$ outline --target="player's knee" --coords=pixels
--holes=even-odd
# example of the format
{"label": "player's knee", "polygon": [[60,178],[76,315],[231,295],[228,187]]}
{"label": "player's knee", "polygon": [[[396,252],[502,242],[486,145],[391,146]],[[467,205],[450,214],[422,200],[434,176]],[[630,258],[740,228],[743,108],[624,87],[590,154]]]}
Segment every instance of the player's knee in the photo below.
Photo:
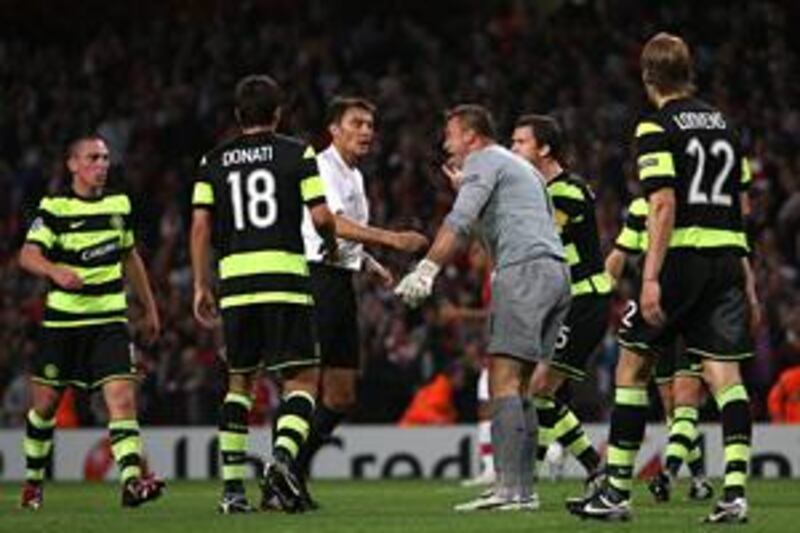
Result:
{"label": "player's knee", "polygon": [[106,403],[111,419],[124,419],[136,417],[136,409],[135,396],[131,385],[127,391],[125,387],[121,387],[106,395]]}
{"label": "player's knee", "polygon": [[521,379],[511,377],[505,380],[501,379],[495,379],[490,381],[490,386],[491,398],[494,399],[511,396],[520,396]]}
{"label": "player's knee", "polygon": [[738,362],[706,360],[703,364],[704,370],[704,378],[714,394],[718,393],[733,385],[740,383],[741,379]]}
{"label": "player's knee", "polygon": [[549,365],[543,364],[539,364],[533,374],[530,381],[530,394],[534,396],[554,396],[566,378],[564,374]]}
{"label": "player's knee", "polygon": [[616,366],[616,382],[617,386],[629,387],[633,386],[638,387],[642,387],[646,386],[651,375],[652,363],[651,358],[642,356],[624,349]]}
{"label": "player's knee", "polygon": [[33,391],[32,398],[32,409],[42,418],[48,420],[54,416],[58,406],[61,395],[61,391],[51,387],[36,386]]}
{"label": "player's knee", "polygon": [[111,419],[132,418],[136,417],[135,385],[133,381],[122,379],[116,379],[108,382],[103,385],[103,396]]}
{"label": "player's knee", "polygon": [[659,394],[662,404],[665,413],[671,413],[675,404],[675,398],[673,394],[673,385],[672,381],[667,383],[661,384],[658,386],[658,390]]}
{"label": "player's knee", "polygon": [[228,377],[228,392],[249,396],[251,391],[252,377],[250,374],[236,374],[230,373]]}
{"label": "player's knee", "polygon": [[301,390],[315,397],[317,396],[319,387],[319,372],[317,367],[307,367],[284,373],[284,390]]}
{"label": "player's knee", "polygon": [[699,404],[701,389],[701,382],[698,378],[690,377],[678,377],[675,381],[673,391],[676,405],[682,405],[691,406]]}
{"label": "player's knee", "polygon": [[545,375],[537,371],[533,375],[530,382],[530,395],[537,396],[549,393],[548,388],[548,381]]}
{"label": "player's knee", "polygon": [[489,383],[490,395],[493,400],[497,398],[509,396],[517,396],[521,394],[523,384],[527,386],[527,382],[523,382],[523,363],[508,357],[496,356],[491,358],[489,377]]}

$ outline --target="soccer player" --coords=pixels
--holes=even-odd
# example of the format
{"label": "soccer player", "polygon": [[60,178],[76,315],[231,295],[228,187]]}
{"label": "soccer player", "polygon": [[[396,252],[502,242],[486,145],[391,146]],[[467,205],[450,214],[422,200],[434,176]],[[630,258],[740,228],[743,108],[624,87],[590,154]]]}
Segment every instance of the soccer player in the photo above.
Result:
{"label": "soccer player", "polygon": [[386,247],[410,253],[422,250],[429,244],[427,238],[414,231],[391,231],[369,226],[369,209],[363,176],[358,167],[359,162],[370,153],[374,138],[375,106],[366,99],[355,97],[336,97],[329,103],[326,120],[332,143],[317,155],[317,162],[324,187],[327,204],[334,215],[340,253],[335,261],[326,262],[320,251],[321,239],[307,215],[304,219],[302,228],[307,260],[310,266],[312,292],[315,302],[315,321],[321,349],[321,397],[316,409],[307,443],[301,453],[298,465],[302,474],[307,474],[312,458],[322,445],[331,439],[333,431],[354,407],[356,400],[356,381],[361,362],[357,303],[353,283],[353,275],[363,269],[381,279],[387,287],[394,282],[391,272],[364,250],[364,245]]}
{"label": "soccer player", "polygon": [[251,388],[256,372],[263,367],[270,371],[280,371],[283,381],[283,396],[277,411],[273,441],[273,461],[266,466],[262,482],[263,500],[277,497],[282,508],[289,512],[304,511],[299,481],[293,473],[295,460],[308,434],[317,391],[319,351],[313,328],[313,299],[301,233],[303,206],[309,207],[311,219],[322,237],[322,249],[335,256],[334,219],[325,202],[325,196],[313,149],[301,141],[275,133],[281,114],[281,90],[275,81],[265,74],[241,78],[235,89],[235,114],[242,133],[208,152],[201,160],[192,200],[191,258],[195,284],[194,315],[205,327],[215,327],[218,317],[216,299],[212,290],[209,263],[211,236],[218,254],[219,303],[225,337],[229,387],[221,409],[219,429],[224,489],[217,509],[224,514],[253,511],[246,497],[244,483],[248,432],[247,416],[252,404]]}
{"label": "soccer player", "polygon": [[[700,436],[697,427],[702,389],[702,364],[698,356],[682,350],[673,357],[662,356],[656,361],[654,374],[669,430],[668,445],[666,451],[666,472],[658,472],[647,486],[657,501],[669,501],[672,480],[676,479],[681,466],[685,461],[692,475],[689,493],[690,500],[707,500],[713,496],[713,488],[705,475],[705,466]],[[606,259],[607,270],[616,281],[620,279],[628,256],[639,257],[646,252],[647,236],[646,226],[647,212],[647,201],[641,197],[633,200],[629,206],[624,226],[615,243],[615,247]],[[628,312],[634,308],[636,302],[628,302]],[[668,351],[682,348],[679,342]],[[637,269],[637,279],[641,276],[641,269]]]}
{"label": "soccer player", "polygon": [[550,116],[530,114],[521,116],[517,121],[512,136],[512,151],[533,164],[544,176],[555,210],[555,218],[571,272],[571,306],[565,322],[560,331],[552,361],[543,361],[537,365],[531,380],[530,388],[540,425],[538,453],[538,460],[544,460],[548,446],[553,442],[557,442],[580,462],[587,474],[587,484],[590,490],[599,482],[601,458],[586,435],[579,420],[568,406],[557,399],[556,394],[568,379],[579,381],[585,380],[587,362],[607,332],[610,305],[611,281],[604,267],[595,215],[594,194],[584,179],[566,169],[564,136],[558,123]]}
{"label": "soccer player", "polygon": [[570,306],[569,272],[553,218],[553,208],[542,177],[533,166],[496,143],[492,117],[486,109],[477,105],[460,105],[447,112],[444,146],[463,176],[455,202],[426,257],[401,281],[395,291],[409,306],[417,306],[431,294],[434,280],[443,265],[452,259],[461,242],[467,240],[476,225],[494,265],[488,351],[490,355],[489,383],[493,406],[492,437],[498,480],[492,493],[456,507],[458,511],[494,509],[513,510],[533,510],[538,508],[538,498],[533,489],[537,427],[536,410],[524,397],[533,364],[551,357],[560,327]]}
{"label": "soccer player", "polygon": [[66,152],[66,164],[71,175],[71,183],[62,191],[42,199],[19,256],[21,267],[50,282],[39,340],[39,350],[33,362],[31,383],[33,404],[27,416],[25,437],[26,477],[21,504],[23,508],[36,509],[42,506],[44,473],[52,455],[55,412],[65,388],[71,386],[92,390],[101,389],[109,415],[108,425],[112,450],[122,481],[122,506],[136,507],[161,495],[164,483],[143,472],[141,440],[136,408],[134,350],[127,328],[125,281],[130,282],[144,309],[144,339],[150,343],[158,337],[160,329],[158,310],[150,288],[145,267],[135,248],[131,203],[127,194],[106,189],[109,166],[109,151],[104,140],[95,134],[73,139]]}
{"label": "soccer player", "polygon": [[720,111],[693,97],[692,62],[687,44],[679,37],[661,32],[645,44],[641,57],[642,80],[649,99],[658,110],[640,122],[635,130],[639,179],[648,202],[648,242],[638,304],[630,310],[619,336],[623,349],[616,370],[615,406],[612,414],[607,462],[608,480],[602,489],[570,511],[585,518],[622,521],[631,517],[631,486],[635,459],[644,435],[648,384],[654,356],[671,356],[666,351],[680,334],[688,352],[702,357],[704,375],[721,411],[726,469],[723,496],[705,520],[710,523],[747,521],[748,506],[745,493],[752,427],[747,392],[742,382],[738,362],[752,355],[746,279],[749,266],[743,254],[747,248],[742,221],[739,192],[743,158],[735,134]]}

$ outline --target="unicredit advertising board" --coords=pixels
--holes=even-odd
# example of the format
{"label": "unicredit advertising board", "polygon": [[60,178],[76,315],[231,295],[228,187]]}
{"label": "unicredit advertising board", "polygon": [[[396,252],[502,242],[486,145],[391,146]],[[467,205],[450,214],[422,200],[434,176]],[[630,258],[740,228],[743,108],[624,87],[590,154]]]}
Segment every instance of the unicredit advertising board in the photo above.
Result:
{"label": "unicredit advertising board", "polygon": [[[318,455],[313,466],[313,475],[318,478],[366,479],[389,478],[464,478],[473,476],[477,470],[476,431],[473,426],[402,428],[391,426],[344,426],[338,431],[339,443],[325,447]],[[216,428],[145,428],[143,432],[146,460],[149,469],[166,478],[179,479],[208,479],[217,477],[220,466]],[[112,479],[117,475],[106,432],[101,429],[56,431],[52,471],[52,478],[59,480],[93,480]],[[750,470],[755,477],[800,477],[800,426],[756,425],[754,430],[753,454]],[[0,480],[21,480],[24,476],[24,458],[22,452],[23,430],[0,430]],[[666,441],[666,428],[662,425],[648,426],[647,435],[637,462],[637,472],[644,477],[653,471],[661,459]],[[722,476],[723,468],[720,425],[701,425],[708,474],[713,477]],[[266,428],[252,427],[250,434],[249,458],[254,476],[269,450],[269,437]],[[600,449],[604,451],[608,430],[607,425],[586,425],[588,434]],[[565,477],[579,477],[583,474],[577,463],[569,459],[563,473]]]}

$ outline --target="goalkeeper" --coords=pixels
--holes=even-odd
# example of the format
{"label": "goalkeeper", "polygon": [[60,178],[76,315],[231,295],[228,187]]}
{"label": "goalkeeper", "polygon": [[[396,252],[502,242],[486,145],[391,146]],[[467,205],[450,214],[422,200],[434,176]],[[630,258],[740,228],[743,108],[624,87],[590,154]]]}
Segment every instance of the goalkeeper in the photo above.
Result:
{"label": "goalkeeper", "polygon": [[534,364],[550,357],[561,325],[568,311],[570,299],[569,274],[564,252],[553,218],[553,210],[542,176],[528,163],[496,143],[491,115],[485,108],[475,105],[460,105],[447,113],[444,146],[457,170],[450,169],[450,174],[462,176],[457,198],[426,257],[400,283],[395,291],[409,306],[416,306],[431,294],[434,279],[443,264],[451,259],[476,225],[495,266],[493,279],[488,352],[490,356],[489,381],[492,409],[492,442],[497,463],[498,478],[495,490],[485,496],[455,507],[457,511],[500,510],[535,510],[539,501],[532,489],[538,425],[534,406],[522,395]]}

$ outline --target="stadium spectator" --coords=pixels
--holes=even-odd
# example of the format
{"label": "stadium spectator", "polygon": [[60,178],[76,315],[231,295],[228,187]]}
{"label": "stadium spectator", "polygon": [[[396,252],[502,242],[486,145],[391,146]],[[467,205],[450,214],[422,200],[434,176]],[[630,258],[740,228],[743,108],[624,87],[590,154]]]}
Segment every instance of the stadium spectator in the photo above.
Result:
{"label": "stadium spectator", "polygon": [[793,424],[800,424],[800,366],[795,366],[784,371],[780,376],[777,382],[772,388],[769,394],[768,401],[770,416],[773,422]]}
{"label": "stadium spectator", "polygon": [[[569,152],[574,171],[593,178],[601,242],[607,249],[618,232],[624,206],[633,194],[629,137],[642,104],[635,65],[642,36],[662,27],[682,28],[698,56],[698,86],[739,125],[752,163],[756,270],[766,320],[760,333],[756,360],[745,374],[760,419],[767,418],[765,396],[783,364],[775,364],[798,300],[797,247],[782,222],[792,223],[800,164],[800,117],[797,76],[797,4],[775,0],[757,2],[710,0],[701,4],[620,1],[612,11],[606,2],[388,2],[331,4],[314,0],[260,0],[224,3],[167,1],[141,4],[133,13],[125,3],[93,3],[92,10],[68,10],[55,17],[34,17],[38,2],[18,3],[0,19],[0,302],[0,392],[4,392],[23,371],[35,347],[33,329],[42,310],[43,283],[20,273],[14,261],[30,212],[44,192],[53,190],[66,178],[58,157],[67,136],[90,125],[109,135],[113,160],[125,164],[115,177],[127,186],[138,205],[141,251],[153,275],[166,334],[176,338],[139,351],[144,377],[142,422],[148,424],[199,423],[180,409],[165,409],[164,405],[183,405],[191,382],[171,379],[165,360],[198,342],[206,343],[190,317],[191,285],[186,259],[187,205],[194,164],[201,153],[234,128],[227,89],[239,75],[256,67],[293,81],[284,129],[321,147],[325,104],[336,93],[357,93],[372,97],[381,110],[375,154],[364,164],[372,220],[379,227],[437,227],[452,202],[452,194],[439,173],[440,155],[435,151],[439,112],[457,100],[476,99],[491,107],[505,136],[518,113],[539,110],[557,115],[572,142]],[[352,421],[391,422],[398,420],[416,387],[430,379],[422,342],[407,349],[400,363],[390,362],[385,341],[392,323],[402,322],[402,330],[425,336],[434,317],[404,311],[377,282],[358,281],[364,371],[359,384],[360,402]],[[600,398],[609,398],[609,371],[617,349],[608,342],[597,377],[575,392],[576,414],[588,421],[606,415]],[[453,302],[475,299],[475,279],[463,261],[450,269],[438,290]],[[475,336],[472,326],[452,326],[436,357],[444,361],[463,360],[463,339]],[[217,366],[202,375],[204,389],[218,401],[222,395]],[[397,273],[407,267],[407,259],[390,252],[375,255]],[[215,420],[214,407],[203,407],[202,421]],[[474,419],[474,410],[459,411],[459,421]],[[99,32],[74,31],[92,24]]]}

